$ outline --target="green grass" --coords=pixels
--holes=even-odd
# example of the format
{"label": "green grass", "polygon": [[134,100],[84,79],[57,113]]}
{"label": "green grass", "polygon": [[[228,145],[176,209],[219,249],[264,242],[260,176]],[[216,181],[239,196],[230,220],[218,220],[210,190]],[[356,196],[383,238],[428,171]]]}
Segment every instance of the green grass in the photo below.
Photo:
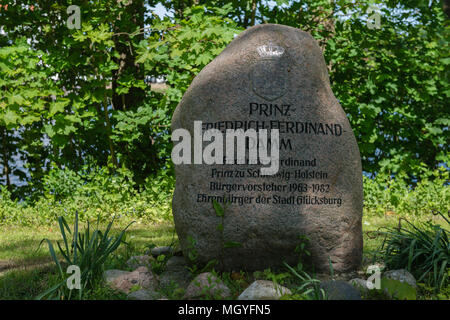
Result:
{"label": "green grass", "polygon": [[[11,299],[32,299],[59,281],[57,269],[50,256],[48,246],[43,245],[37,250],[42,239],[47,238],[51,240],[62,240],[56,223],[48,227],[32,227],[0,226],[0,300]],[[107,262],[105,268],[122,268],[130,256],[142,254],[153,244],[158,246],[169,244],[174,240],[174,228],[172,224],[168,223],[153,225],[147,225],[140,223],[135,223],[128,230],[126,240],[130,245],[121,245],[112,259]],[[99,287],[92,291],[87,293],[87,297],[93,299],[124,299],[125,297],[106,288]],[[113,228],[113,233],[119,233],[130,221],[121,220]]]}
{"label": "green grass", "polygon": [[[61,240],[58,226],[56,223],[47,227],[39,227],[0,226],[0,299],[32,299],[37,295],[58,282],[58,274],[55,265],[51,260],[47,245],[43,245],[37,250],[40,242],[44,237],[53,240]],[[106,269],[116,268],[125,269],[125,263],[131,255],[142,255],[151,245],[170,245],[176,238],[173,223],[148,224],[141,222],[132,225],[127,232],[126,241],[130,245],[121,245],[106,265]],[[376,253],[382,243],[384,236],[376,232],[383,227],[393,227],[398,225],[398,216],[392,215],[377,217],[364,217],[363,222],[365,266],[373,261]],[[86,294],[85,299],[126,299],[125,295],[116,293],[106,287],[98,287]],[[121,219],[113,227],[113,233],[119,233],[131,220]],[[426,288],[421,291],[420,299],[433,299],[437,297]],[[414,223],[432,218],[434,222],[440,223],[439,218],[431,215],[425,218],[413,218],[409,221]],[[242,289],[235,280],[234,284],[230,281],[226,281],[230,286],[235,285]]]}
{"label": "green grass", "polygon": [[[363,217],[363,226],[364,248],[364,254],[365,260],[370,260],[371,262],[374,258],[374,255],[377,260],[381,257],[377,257],[378,250],[381,246],[385,236],[377,231],[383,231],[384,228],[391,227],[398,227],[399,221],[399,216],[395,215],[385,215],[387,216],[367,217]],[[416,216],[407,217],[408,221],[409,221],[415,225],[422,223],[430,219],[432,222],[440,225],[444,228],[448,227],[440,216],[435,216],[431,214],[425,217],[414,217]],[[401,225],[405,224],[404,220]]]}

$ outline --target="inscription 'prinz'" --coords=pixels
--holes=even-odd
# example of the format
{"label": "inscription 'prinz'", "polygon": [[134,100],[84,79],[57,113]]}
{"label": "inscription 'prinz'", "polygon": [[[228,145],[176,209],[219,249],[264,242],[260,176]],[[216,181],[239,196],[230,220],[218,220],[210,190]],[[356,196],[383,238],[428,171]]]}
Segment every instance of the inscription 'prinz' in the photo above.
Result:
{"label": "inscription 'prinz'", "polygon": [[267,104],[263,103],[261,104],[253,102],[249,104],[249,115],[256,114],[260,115],[264,115],[268,117],[275,116],[291,116],[290,111],[295,111],[295,109],[291,109],[291,105],[284,104],[279,106],[276,104]]}

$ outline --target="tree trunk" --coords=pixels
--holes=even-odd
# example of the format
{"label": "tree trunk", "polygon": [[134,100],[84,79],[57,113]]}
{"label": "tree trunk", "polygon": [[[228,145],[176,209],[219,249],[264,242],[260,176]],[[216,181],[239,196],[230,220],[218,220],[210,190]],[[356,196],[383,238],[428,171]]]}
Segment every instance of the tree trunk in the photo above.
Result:
{"label": "tree trunk", "polygon": [[442,1],[443,5],[443,10],[444,12],[447,16],[447,18],[450,18],[450,0],[444,0]]}
{"label": "tree trunk", "polygon": [[250,25],[253,26],[255,25],[255,21],[257,5],[257,0],[252,0],[252,6],[251,10],[252,10],[251,16],[251,20]]}
{"label": "tree trunk", "polygon": [[[119,67],[113,76],[112,85],[112,99],[115,110],[123,110],[133,108],[140,105],[145,97],[145,93],[143,89],[132,87],[129,89],[128,93],[120,95],[116,93],[119,86],[118,82],[125,72],[129,75],[138,80],[144,80],[145,75],[143,68],[136,63],[136,55],[133,48],[131,37],[123,32],[131,33],[135,32],[137,28],[144,28],[144,18],[145,8],[143,0],[129,0],[126,5],[127,7],[124,11],[124,15],[115,22],[114,29],[114,33],[123,33],[114,37],[115,48],[121,57],[115,60]],[[133,36],[134,40],[144,40],[143,34]]]}
{"label": "tree trunk", "polygon": [[3,175],[4,174],[5,176],[6,186],[9,191],[11,188],[11,184],[9,174],[10,176],[8,160],[8,155],[7,144],[8,146],[7,139],[7,132],[6,128],[2,128],[2,146],[3,144],[2,153]]}

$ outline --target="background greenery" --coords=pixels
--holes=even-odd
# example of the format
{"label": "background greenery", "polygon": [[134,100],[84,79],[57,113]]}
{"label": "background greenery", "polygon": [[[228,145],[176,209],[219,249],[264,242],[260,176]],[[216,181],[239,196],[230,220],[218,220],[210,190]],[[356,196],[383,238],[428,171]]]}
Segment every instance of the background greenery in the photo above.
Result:
{"label": "background greenery", "polygon": [[[282,1],[245,0],[223,1],[147,1],[141,0],[119,1],[41,1],[23,0],[0,10],[0,138],[0,181],[4,186],[1,199],[22,199],[48,213],[49,196],[65,209],[64,198],[68,195],[79,198],[89,211],[106,202],[124,203],[124,212],[135,210],[144,216],[144,205],[126,207],[127,199],[136,196],[140,202],[154,204],[156,195],[168,196],[172,189],[173,173],[170,157],[170,120],[174,109],[195,75],[221,51],[241,30],[258,23],[278,23],[296,27],[311,33],[321,45],[329,69],[333,90],[348,115],[360,148],[364,171],[372,178],[381,174],[381,180],[395,177],[414,187],[423,179],[429,182],[439,178],[431,172],[443,166],[448,170],[449,122],[448,110],[449,88],[449,20],[444,1]],[[68,29],[66,8],[72,4],[81,6],[82,29]],[[368,28],[367,11],[372,4],[380,10],[380,28]],[[165,76],[167,89],[153,91],[146,79],[150,76]],[[158,2],[173,15],[162,19],[152,9]],[[21,181],[20,187],[10,181],[13,177]],[[100,202],[91,204],[92,195],[96,195]],[[447,203],[449,194],[440,194]]]}
{"label": "background greenery", "polygon": [[[364,172],[364,263],[381,256],[385,263],[420,274],[432,265],[437,269],[419,284],[418,299],[449,299],[448,240],[448,223],[431,213],[448,214],[450,206],[449,173],[450,118],[449,113],[449,29],[450,5],[448,0],[373,0],[367,1],[321,0],[290,1],[244,0],[221,1],[185,0],[164,1],[142,0],[20,0],[3,0],[0,12],[0,299],[32,298],[61,281],[57,269],[51,266],[47,247],[36,250],[42,237],[52,240],[60,239],[55,222],[60,215],[72,223],[78,210],[80,226],[98,220],[102,227],[116,215],[118,225],[111,230],[116,234],[134,220],[126,236],[127,244],[105,262],[105,268],[123,268],[130,255],[142,254],[152,245],[170,245],[176,240],[171,213],[171,200],[174,183],[173,167],[170,158],[170,124],[172,113],[194,77],[243,30],[258,23],[276,23],[296,27],[308,32],[318,41],[326,60],[333,91],[347,114],[359,144]],[[117,299],[126,298],[102,286],[94,286],[82,298]],[[81,8],[81,29],[69,29],[66,24],[68,6],[73,4]],[[248,276],[231,279],[231,274],[220,275],[237,295],[248,283]],[[371,5],[380,13],[380,28],[370,28],[367,22]],[[276,274],[266,269],[261,275],[268,280],[290,278],[286,273]],[[149,77],[165,77],[165,85],[150,85]],[[162,18],[152,9],[157,5],[171,14]],[[411,230],[398,227],[399,219],[411,221]],[[180,298],[171,289],[170,298]]]}

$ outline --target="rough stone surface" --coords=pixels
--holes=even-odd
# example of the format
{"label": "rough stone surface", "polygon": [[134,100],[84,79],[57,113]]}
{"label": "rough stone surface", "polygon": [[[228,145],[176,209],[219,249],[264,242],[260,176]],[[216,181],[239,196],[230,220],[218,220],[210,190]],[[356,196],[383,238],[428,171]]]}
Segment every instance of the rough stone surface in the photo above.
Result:
{"label": "rough stone surface", "polygon": [[412,274],[405,269],[400,269],[396,270],[393,270],[387,271],[383,273],[383,277],[386,278],[396,280],[407,283],[412,286],[412,287],[417,288],[416,280]]}
{"label": "rough stone surface", "polygon": [[[223,270],[260,270],[281,265],[282,261],[295,265],[298,258],[294,251],[299,242],[299,234],[309,237],[309,249],[315,270],[329,272],[329,257],[335,271],[355,270],[361,263],[363,243],[361,226],[363,197],[361,160],[356,140],[345,113],[332,92],[325,62],[320,49],[315,40],[307,33],[295,28],[270,24],[262,24],[244,31],[229,44],[226,49],[198,74],[175,110],[172,121],[172,132],[179,128],[187,129],[194,138],[194,121],[202,121],[205,129],[214,123],[217,129],[258,128],[280,129],[280,166],[277,175],[259,176],[261,165],[249,164],[181,164],[175,166],[176,184],[172,203],[175,226],[184,256],[194,248],[198,255],[197,262],[205,264],[214,259],[219,260]],[[285,48],[284,53],[277,58],[261,57],[257,47],[270,44]],[[217,226],[222,222],[213,209],[211,195],[220,202],[228,198],[222,232]],[[224,244],[230,241],[240,243],[240,247],[224,248]],[[227,185],[235,189],[228,192],[218,184]],[[194,147],[192,142],[191,159],[194,159]],[[204,141],[203,148],[210,144]],[[248,191],[249,184],[253,190]]]}
{"label": "rough stone surface", "polygon": [[174,256],[167,261],[165,269],[163,273],[159,275],[160,284],[160,288],[173,288],[175,283],[175,287],[186,289],[190,283],[192,279],[192,275],[187,268],[187,265],[184,257]]}
{"label": "rough stone surface", "polygon": [[378,271],[383,272],[385,269],[385,265],[382,263],[376,263],[368,265],[367,266],[364,271],[365,271],[365,274],[370,275],[372,275],[375,269],[376,270],[380,270]]}
{"label": "rough stone surface", "polygon": [[126,264],[129,268],[134,269],[135,269],[142,266],[146,267],[151,268],[151,264],[150,264],[153,259],[154,258],[148,255],[142,255],[140,256],[134,256],[129,259]]}
{"label": "rough stone surface", "polygon": [[138,286],[144,289],[152,290],[156,290],[158,283],[158,279],[148,268],[144,267],[140,267],[135,270],[119,276],[114,279],[110,284],[114,288],[117,290],[128,294],[134,286]]}
{"label": "rough stone surface", "polygon": [[272,281],[262,280],[256,280],[239,295],[238,300],[277,300],[283,296],[287,294],[291,294],[291,291],[287,288],[279,285],[275,285]]}
{"label": "rough stone surface", "polygon": [[321,283],[320,288],[324,290],[326,294],[328,300],[362,300],[360,292],[355,287],[344,281],[337,280],[339,281],[329,281]]}
{"label": "rough stone surface", "polygon": [[357,272],[358,271],[353,271],[349,272],[342,272],[338,273],[336,272],[331,275],[330,272],[326,273],[316,273],[315,276],[318,280],[323,281],[337,280],[348,281],[359,276]]}
{"label": "rough stone surface", "polygon": [[104,278],[107,284],[109,284],[113,282],[114,280],[120,276],[127,274],[131,273],[130,272],[116,269],[109,269],[111,270],[106,270],[104,273]]}
{"label": "rough stone surface", "polygon": [[187,264],[185,258],[181,256],[173,256],[167,261],[165,270],[168,271],[177,271],[186,269]]}
{"label": "rough stone surface", "polygon": [[186,269],[182,269],[178,270],[172,270],[174,271],[168,270],[164,271],[159,277],[160,285],[161,288],[168,288],[177,287],[181,288],[186,289],[190,283],[192,279],[191,273]]}
{"label": "rough stone surface", "polygon": [[161,247],[156,247],[151,249],[151,251],[150,251],[153,256],[166,255],[172,254],[174,251],[172,247],[168,246],[163,246]]}
{"label": "rough stone surface", "polygon": [[158,299],[160,295],[158,293],[148,290],[142,289],[129,293],[127,296],[128,300],[156,300]]}
{"label": "rough stone surface", "polygon": [[195,299],[199,298],[220,299],[224,299],[231,296],[231,293],[228,287],[218,278],[209,272],[205,272],[200,274],[191,282],[187,288],[183,299]]}
{"label": "rough stone surface", "polygon": [[164,246],[160,246],[162,247],[156,247],[149,250],[147,250],[146,254],[150,254],[155,257],[156,257],[163,254],[167,256],[169,255],[176,256],[181,256],[183,255],[181,249],[178,247]]}

